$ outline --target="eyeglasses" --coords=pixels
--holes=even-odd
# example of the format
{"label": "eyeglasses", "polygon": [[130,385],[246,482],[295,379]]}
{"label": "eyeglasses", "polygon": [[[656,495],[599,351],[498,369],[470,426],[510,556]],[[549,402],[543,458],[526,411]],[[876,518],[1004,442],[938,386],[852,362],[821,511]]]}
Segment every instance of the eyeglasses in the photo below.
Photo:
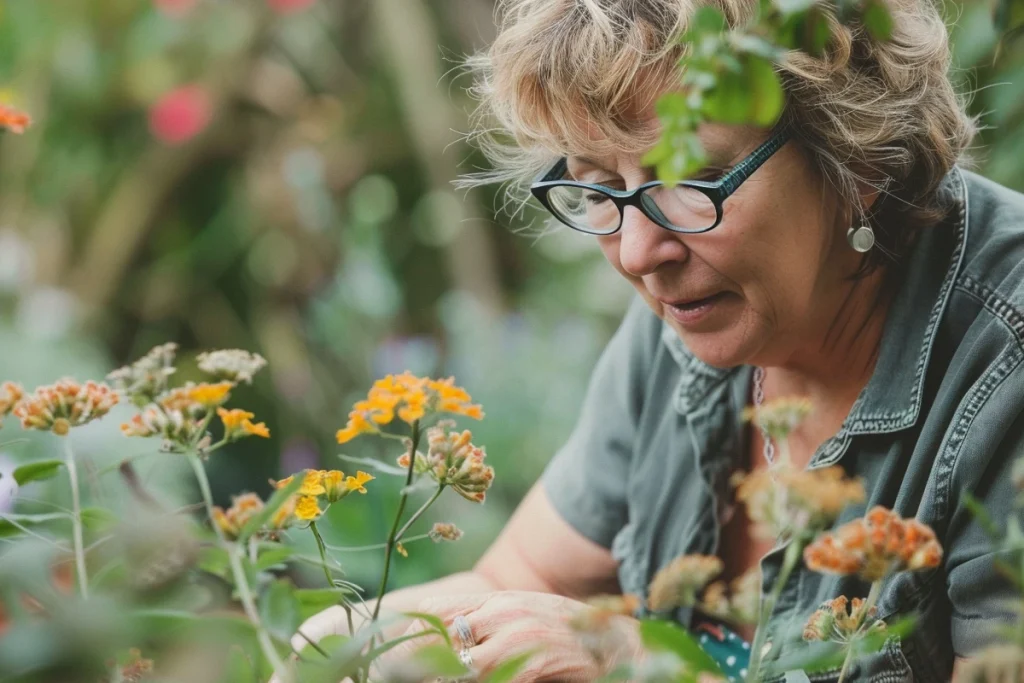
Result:
{"label": "eyeglasses", "polygon": [[656,181],[646,183],[632,190],[616,190],[602,185],[577,182],[564,179],[567,169],[567,159],[563,157],[548,171],[539,176],[531,186],[531,191],[538,201],[560,221],[573,229],[596,235],[609,235],[618,231],[622,224],[626,206],[633,206],[658,225],[671,231],[689,234],[706,232],[718,226],[723,217],[723,203],[748,178],[788,141],[790,135],[782,128],[719,179],[714,181],[690,180],[671,185]]}

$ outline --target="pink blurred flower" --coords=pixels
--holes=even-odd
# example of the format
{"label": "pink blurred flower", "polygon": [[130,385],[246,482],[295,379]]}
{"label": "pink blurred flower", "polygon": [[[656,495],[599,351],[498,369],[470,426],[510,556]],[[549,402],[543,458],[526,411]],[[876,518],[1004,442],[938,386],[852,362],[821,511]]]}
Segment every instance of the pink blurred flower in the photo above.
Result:
{"label": "pink blurred flower", "polygon": [[268,5],[271,9],[280,14],[289,14],[301,11],[311,6],[317,0],[267,0]]}
{"label": "pink blurred flower", "polygon": [[177,88],[167,93],[149,110],[149,126],[153,136],[165,144],[176,145],[186,142],[201,132],[208,124],[212,115],[212,108],[209,95],[205,89],[194,84]]}
{"label": "pink blurred flower", "polygon": [[162,13],[168,16],[175,17],[182,17],[189,13],[196,4],[198,0],[153,0],[155,7]]}

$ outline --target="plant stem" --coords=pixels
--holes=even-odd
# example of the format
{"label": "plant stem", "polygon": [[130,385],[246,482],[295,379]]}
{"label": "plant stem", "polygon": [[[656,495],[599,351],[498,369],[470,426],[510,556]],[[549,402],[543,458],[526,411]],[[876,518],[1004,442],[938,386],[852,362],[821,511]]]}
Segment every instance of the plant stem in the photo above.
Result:
{"label": "plant stem", "polygon": [[443,483],[437,489],[430,499],[429,499],[414,513],[406,523],[398,532],[395,538],[396,542],[402,539],[402,538],[406,532],[415,521],[434,503],[444,490],[445,486]]}
{"label": "plant stem", "polygon": [[756,682],[760,680],[760,670],[763,657],[762,649],[763,649],[768,627],[768,622],[773,612],[779,597],[790,575],[800,558],[803,544],[799,538],[793,538],[786,550],[782,565],[771,592],[762,603],[755,638],[751,648],[751,657],[748,669],[748,681]]}
{"label": "plant stem", "polygon": [[[329,544],[325,544],[326,548],[333,551],[348,552],[366,551],[384,549],[387,544],[385,543],[362,546],[333,546]],[[408,544],[412,542],[429,538],[429,533],[420,534],[404,539],[404,543]]]}
{"label": "plant stem", "polygon": [[[382,600],[387,587],[387,582],[389,577],[391,557],[395,545],[402,516],[408,497],[408,493],[402,493],[400,499],[397,511],[386,543],[383,573],[371,622],[376,622],[379,616]],[[420,423],[418,419],[412,426],[412,436],[409,455],[409,462],[404,490],[410,486],[413,480],[417,449],[420,438]]]}
{"label": "plant stem", "polygon": [[245,614],[256,629],[258,642],[264,655],[271,664],[275,673],[285,683],[294,683],[295,680],[290,669],[281,658],[261,620],[242,564],[241,549],[237,543],[227,542],[223,532],[214,520],[212,494],[206,472],[195,449],[191,449],[186,455],[193,469],[202,495],[210,522],[222,546],[227,552],[233,576]]}
{"label": "plant stem", "polygon": [[863,632],[871,611],[875,606],[880,595],[882,583],[882,578],[872,583],[867,599],[863,608],[861,620],[854,635],[847,644],[847,649],[840,675],[837,683],[842,683],[854,659],[854,654],[856,647],[858,641]]}
{"label": "plant stem", "polygon": [[315,521],[311,521],[309,526],[316,540],[321,559],[321,565],[322,567],[329,586],[333,588],[334,585],[333,578],[327,565],[326,551],[325,544],[320,533],[319,532]]}
{"label": "plant stem", "polygon": [[70,438],[64,436],[64,442],[66,461],[66,467],[68,472],[72,497],[72,516],[73,544],[77,570],[79,588],[81,595],[84,599],[88,599],[88,580],[85,559],[79,486],[76,464]]}

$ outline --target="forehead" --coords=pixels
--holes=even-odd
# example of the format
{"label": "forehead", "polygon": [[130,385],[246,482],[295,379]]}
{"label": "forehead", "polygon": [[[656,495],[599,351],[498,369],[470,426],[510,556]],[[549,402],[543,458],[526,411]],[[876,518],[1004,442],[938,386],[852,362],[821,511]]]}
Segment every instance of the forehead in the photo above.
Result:
{"label": "forehead", "polygon": [[[759,142],[764,133],[755,128],[711,123],[705,123],[700,126],[697,132],[709,164],[723,164],[728,163]],[[653,124],[656,128],[653,142],[643,149],[628,148],[616,148],[611,141],[605,140],[603,145],[597,145],[593,148],[566,155],[570,167],[590,167],[611,170],[638,168],[642,166],[641,160],[645,152],[655,143],[660,132],[660,125],[655,117]]]}

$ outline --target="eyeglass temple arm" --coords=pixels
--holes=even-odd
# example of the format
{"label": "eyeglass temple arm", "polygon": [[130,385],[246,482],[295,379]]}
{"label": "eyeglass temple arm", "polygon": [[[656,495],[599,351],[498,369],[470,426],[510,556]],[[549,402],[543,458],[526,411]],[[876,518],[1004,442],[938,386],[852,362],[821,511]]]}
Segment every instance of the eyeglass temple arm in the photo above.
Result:
{"label": "eyeglass temple arm", "polygon": [[729,195],[788,141],[789,137],[788,129],[782,128],[775,133],[749,156],[738,164],[721,179],[720,188],[725,196]]}
{"label": "eyeglass temple arm", "polygon": [[558,180],[563,178],[567,169],[567,157],[562,157],[550,169],[542,172],[535,178],[534,183],[546,182]]}

